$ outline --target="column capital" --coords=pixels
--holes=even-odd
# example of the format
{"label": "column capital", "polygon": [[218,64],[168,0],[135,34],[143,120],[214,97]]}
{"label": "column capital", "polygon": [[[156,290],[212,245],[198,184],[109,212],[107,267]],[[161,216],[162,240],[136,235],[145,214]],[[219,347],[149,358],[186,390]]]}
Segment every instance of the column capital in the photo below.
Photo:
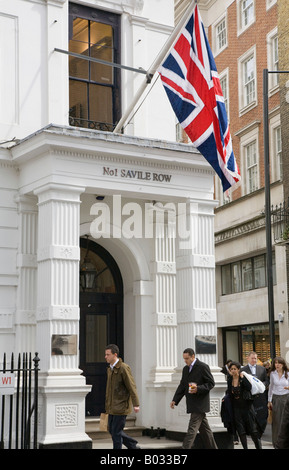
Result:
{"label": "column capital", "polygon": [[55,183],[48,183],[34,190],[34,194],[38,197],[39,204],[46,202],[49,200],[60,200],[70,202],[79,202],[79,196],[85,192],[85,187],[81,186],[73,185],[66,185]]}

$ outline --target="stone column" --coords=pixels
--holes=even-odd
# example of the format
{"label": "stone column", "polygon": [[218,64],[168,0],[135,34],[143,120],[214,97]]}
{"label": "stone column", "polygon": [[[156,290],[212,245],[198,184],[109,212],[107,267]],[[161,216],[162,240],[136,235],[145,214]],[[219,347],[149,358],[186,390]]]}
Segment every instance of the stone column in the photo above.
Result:
{"label": "stone column", "polygon": [[18,277],[19,279],[18,283],[16,307],[15,330],[15,353],[28,353],[35,354],[36,307],[37,283],[37,221],[38,217],[37,200],[35,196],[17,196],[16,201],[18,204],[19,226],[19,238],[17,258]]}
{"label": "stone column", "polygon": [[[153,323],[155,332],[156,352],[156,365],[154,373],[154,382],[159,382],[170,381],[177,363],[176,354],[177,325],[176,320],[176,273],[175,250],[175,206],[172,208],[168,205],[160,208],[163,213],[159,221],[156,220],[155,227],[154,250],[154,260],[151,265],[151,269],[155,288],[155,310]],[[170,210],[173,216],[170,219]],[[165,212],[168,208],[168,213]]]}
{"label": "stone column", "polygon": [[[203,203],[197,203],[193,201],[189,201],[187,205],[188,215],[188,223],[190,227],[190,240],[178,240],[177,269],[177,299],[178,321],[178,341],[179,351],[181,352],[187,347],[191,347],[196,350],[196,337],[204,336],[209,341],[217,336],[216,302],[215,297],[215,268],[214,245],[214,232],[213,225],[214,221],[213,202]],[[198,353],[198,358],[211,366],[217,365],[217,353]],[[183,367],[182,354],[179,354],[178,360],[179,365]]]}
{"label": "stone column", "polygon": [[[47,448],[64,447],[91,447],[91,441],[85,433],[85,396],[90,390],[90,386],[86,386],[84,377],[78,367],[79,321],[79,259],[80,255],[79,236],[80,195],[85,189],[80,187],[52,184],[47,184],[34,192],[38,197],[38,282],[36,342],[40,360],[40,377],[39,420],[41,428],[39,434],[41,447]],[[57,348],[57,353],[61,349],[63,353],[54,355],[53,346]]]}
{"label": "stone column", "polygon": [[[220,431],[224,430],[220,417],[221,400],[224,395],[226,387],[224,376],[217,365],[217,344],[213,345],[217,340],[217,324],[215,290],[215,267],[214,244],[214,201],[205,201],[197,202],[190,199],[187,203],[187,219],[190,236],[188,240],[178,240],[176,261],[177,267],[177,310],[178,332],[178,372],[175,378],[177,383],[184,364],[182,354],[184,349],[190,347],[194,349],[198,359],[208,364],[214,377],[216,385],[210,394],[210,423],[214,430]],[[180,408],[179,412],[180,417],[185,410]],[[202,346],[198,341],[202,340]]]}

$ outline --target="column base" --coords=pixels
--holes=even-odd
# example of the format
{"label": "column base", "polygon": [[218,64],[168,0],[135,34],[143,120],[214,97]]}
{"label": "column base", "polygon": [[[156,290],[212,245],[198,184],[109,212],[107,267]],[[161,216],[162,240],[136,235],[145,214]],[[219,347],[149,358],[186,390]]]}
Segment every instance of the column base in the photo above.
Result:
{"label": "column base", "polygon": [[92,442],[91,440],[89,441],[82,441],[72,442],[50,443],[44,444],[40,443],[39,445],[39,449],[49,449],[53,450],[60,449],[68,450],[73,449],[92,449]]}
{"label": "column base", "polygon": [[39,416],[39,427],[38,431],[39,441],[39,449],[69,449],[92,448],[92,441],[85,432],[85,397],[91,390],[91,386],[85,384],[85,379],[83,376],[70,374],[65,375],[54,372],[47,375],[40,375],[39,382],[39,398],[38,402]]}

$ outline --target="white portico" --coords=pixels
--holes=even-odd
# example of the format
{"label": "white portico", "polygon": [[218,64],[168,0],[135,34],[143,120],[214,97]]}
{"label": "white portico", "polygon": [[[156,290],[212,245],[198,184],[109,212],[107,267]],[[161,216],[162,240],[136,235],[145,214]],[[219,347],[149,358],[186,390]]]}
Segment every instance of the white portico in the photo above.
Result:
{"label": "white portico", "polygon": [[[163,427],[169,430],[185,432],[188,423],[183,402],[176,411],[169,410],[169,403],[179,380],[183,365],[182,352],[187,347],[194,347],[199,358],[209,364],[215,377],[216,385],[211,394],[210,422],[215,432],[224,430],[220,419],[220,408],[225,386],[223,376],[218,371],[216,349],[215,269],[213,228],[214,210],[212,170],[202,157],[189,146],[175,143],[51,125],[22,140],[10,150],[13,171],[18,170],[18,210],[21,217],[19,264],[19,292],[32,292],[30,304],[24,312],[19,300],[14,343],[27,350],[36,349],[41,360],[40,383],[41,418],[40,443],[44,446],[74,443],[89,445],[90,440],[85,433],[85,401],[93,388],[99,386],[100,376],[90,383],[90,375],[83,375],[80,367],[81,347],[87,347],[87,338],[79,342],[82,310],[94,304],[81,305],[79,298],[80,240],[88,240],[91,248],[99,258],[106,252],[108,266],[115,266],[121,280],[122,307],[114,312],[122,312],[121,323],[114,329],[122,332],[122,356],[130,365],[135,376],[141,403],[141,412],[137,416],[138,424],[148,427]],[[98,329],[94,340],[106,343],[108,331],[104,323],[105,306],[99,302],[95,317],[87,313],[87,319],[97,318]],[[52,353],[52,340],[66,337],[73,343],[60,355]],[[161,224],[151,217],[157,210],[163,217]],[[94,354],[101,354],[97,345],[91,345]],[[112,310],[109,319],[118,319]],[[102,297],[112,291],[102,291]]]}

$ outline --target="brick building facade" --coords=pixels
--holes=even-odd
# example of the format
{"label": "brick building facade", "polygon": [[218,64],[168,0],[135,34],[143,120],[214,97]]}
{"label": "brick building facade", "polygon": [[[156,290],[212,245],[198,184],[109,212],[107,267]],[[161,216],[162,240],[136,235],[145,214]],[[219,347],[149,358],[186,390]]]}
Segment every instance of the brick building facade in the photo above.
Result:
{"label": "brick building facade", "polygon": [[[198,5],[215,59],[227,108],[234,151],[241,173],[242,181],[223,195],[219,179],[215,178],[215,197],[220,202],[215,211],[216,294],[219,338],[218,344],[220,361],[231,358],[245,362],[248,350],[255,349],[263,361],[270,357],[270,332],[267,293],[265,207],[263,102],[263,69],[278,70],[288,66],[288,46],[288,2],[276,0],[246,0],[205,1],[199,0]],[[286,166],[286,150],[282,144],[288,135],[288,123],[286,101],[288,77],[269,74],[269,91],[268,95],[269,117],[270,187],[271,202],[274,207],[279,206],[289,194],[282,181],[288,181],[289,170]],[[273,264],[275,335],[276,353],[288,358],[288,324],[286,250],[284,243],[276,244],[273,236],[272,252]],[[188,3],[184,0],[175,2],[177,16],[181,15]]]}

